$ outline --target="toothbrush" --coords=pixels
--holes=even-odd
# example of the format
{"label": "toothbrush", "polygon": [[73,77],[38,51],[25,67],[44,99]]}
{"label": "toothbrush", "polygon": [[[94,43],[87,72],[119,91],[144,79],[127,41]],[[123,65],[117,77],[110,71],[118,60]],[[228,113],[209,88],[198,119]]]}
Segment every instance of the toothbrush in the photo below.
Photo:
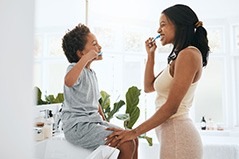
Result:
{"label": "toothbrush", "polygon": [[160,34],[156,36],[152,41],[153,42],[160,37]]}
{"label": "toothbrush", "polygon": [[103,52],[99,52],[98,55],[99,56],[101,56]]}

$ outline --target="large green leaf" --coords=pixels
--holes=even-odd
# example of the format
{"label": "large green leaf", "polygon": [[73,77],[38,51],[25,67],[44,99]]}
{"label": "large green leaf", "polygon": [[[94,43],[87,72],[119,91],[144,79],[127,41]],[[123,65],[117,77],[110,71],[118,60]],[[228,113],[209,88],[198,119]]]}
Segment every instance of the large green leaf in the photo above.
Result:
{"label": "large green leaf", "polygon": [[100,94],[101,94],[101,98],[100,103],[104,111],[106,109],[110,106],[110,96],[107,92],[103,91],[101,91]]}
{"label": "large green leaf", "polygon": [[134,112],[135,106],[136,108],[139,102],[139,100],[140,92],[141,90],[136,87],[137,86],[133,86],[129,88],[126,94],[126,113],[127,113],[131,114],[132,112],[133,110]]}
{"label": "large green leaf", "polygon": [[114,106],[112,111],[111,111],[109,116],[108,119],[109,120],[113,117],[116,112],[118,112],[119,109],[124,105],[125,105],[125,102],[123,100],[119,100],[121,101],[114,103]]}
{"label": "large green leaf", "polygon": [[154,145],[153,144],[152,138],[147,136],[144,134],[145,135],[140,135],[139,138],[141,138],[146,139],[149,145],[150,146]]}
{"label": "large green leaf", "polygon": [[138,119],[140,114],[140,110],[137,106],[130,114],[130,120],[129,121],[125,121],[127,122],[126,126],[128,129],[132,129],[133,126]]}

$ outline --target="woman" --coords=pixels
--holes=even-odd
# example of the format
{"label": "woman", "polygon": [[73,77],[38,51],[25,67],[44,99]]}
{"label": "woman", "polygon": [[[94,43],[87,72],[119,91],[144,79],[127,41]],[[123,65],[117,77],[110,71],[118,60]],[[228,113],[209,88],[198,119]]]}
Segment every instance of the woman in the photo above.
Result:
{"label": "woman", "polygon": [[201,159],[203,155],[202,149],[203,150],[200,136],[192,121],[188,116],[189,110],[192,105],[195,90],[202,73],[202,68],[207,65],[208,59],[209,49],[207,37],[207,33],[202,23],[192,9],[185,5],[178,4],[168,8],[163,11],[160,18],[160,25],[158,31],[162,45],[173,44],[173,48],[168,57],[168,66],[156,76],[154,74],[154,63],[156,44],[153,38],[149,38],[145,43],[148,56],[145,71],[144,88],[145,92],[157,91],[156,104],[156,111],[154,115],[134,129],[130,130],[121,131],[114,128],[109,129],[115,132],[107,137],[108,144],[119,140],[118,146],[126,141],[134,139],[138,136],[156,127],[156,132],[160,142],[160,159]]}
{"label": "woman", "polygon": [[[91,67],[91,63],[97,60],[102,60],[101,47],[98,42],[95,35],[91,33],[89,28],[82,24],[80,24],[64,35],[63,40],[62,46],[65,54],[70,64],[69,64],[65,78],[64,91],[64,100],[62,110],[62,115],[63,129],[65,136],[66,140],[75,145],[80,146],[87,149],[93,150],[107,142],[104,139],[113,132],[106,130],[107,127],[111,127],[120,128],[116,126],[105,121],[104,115],[100,105],[99,106],[100,93],[98,87],[98,83],[97,79],[96,74]],[[137,159],[137,153],[138,143],[137,139],[129,140],[128,141],[117,147],[120,151],[118,159]],[[117,144],[117,142],[113,142],[111,146],[115,147]]]}

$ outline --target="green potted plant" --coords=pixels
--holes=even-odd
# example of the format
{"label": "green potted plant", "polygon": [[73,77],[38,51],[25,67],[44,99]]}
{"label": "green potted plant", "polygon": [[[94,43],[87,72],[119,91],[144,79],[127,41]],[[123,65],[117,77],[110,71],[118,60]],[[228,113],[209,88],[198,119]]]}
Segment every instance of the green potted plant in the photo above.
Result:
{"label": "green potted plant", "polygon": [[38,117],[40,116],[40,112],[47,110],[51,110],[53,114],[55,114],[60,111],[61,107],[62,107],[62,103],[64,100],[64,98],[63,93],[58,93],[56,97],[55,96],[51,94],[49,95],[45,95],[45,97],[46,98],[42,99],[42,92],[39,87],[34,86],[35,100],[35,106],[34,108],[35,116]]}
{"label": "green potted plant", "polygon": [[[124,121],[124,128],[127,129],[132,129],[134,125],[138,119],[140,114],[140,110],[138,106],[139,102],[139,98],[141,90],[136,87],[137,86],[131,86],[126,93],[126,102],[122,100],[119,101],[114,103],[113,109],[111,109],[110,104],[110,95],[104,91],[101,91],[101,98],[99,101],[101,105],[103,111],[107,121],[110,121],[111,118],[113,118],[114,114],[119,111],[119,110],[122,106],[126,105],[126,109],[125,114],[117,114],[116,117],[118,119]],[[152,138],[147,136],[145,134],[142,135],[138,137],[146,139],[150,146],[152,146]]]}
{"label": "green potted plant", "polygon": [[65,100],[64,99],[63,93],[58,93],[58,94],[55,98],[55,96],[51,94],[52,95],[47,95],[45,96],[45,100],[42,99],[42,93],[40,89],[40,88],[35,86],[34,89],[34,90],[36,94],[36,105],[43,105],[50,104],[61,103]]}

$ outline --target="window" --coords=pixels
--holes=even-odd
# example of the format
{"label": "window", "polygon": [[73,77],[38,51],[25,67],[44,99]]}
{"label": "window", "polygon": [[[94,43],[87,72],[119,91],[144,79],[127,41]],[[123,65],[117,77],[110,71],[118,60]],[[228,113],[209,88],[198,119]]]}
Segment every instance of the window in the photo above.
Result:
{"label": "window", "polygon": [[209,21],[211,22],[205,26],[207,30],[210,49],[209,59],[208,64],[203,70],[203,75],[199,83],[195,96],[194,106],[195,122],[200,122],[203,115],[207,120],[210,118],[218,124],[226,126],[227,115],[224,111],[226,108],[226,100],[225,95],[227,79],[226,80],[227,73],[225,69],[227,64],[226,65],[226,60],[228,55],[225,51],[227,47],[225,43],[224,25],[222,25],[215,20]]}
{"label": "window", "polygon": [[236,80],[232,80],[233,100],[233,110],[235,110],[234,117],[232,120],[235,126],[239,127],[239,107],[238,109],[239,103],[239,83],[237,82],[239,78],[239,24],[237,19],[237,22],[232,25],[232,37],[233,41],[232,44],[233,44],[232,48],[233,48],[231,53],[232,69],[232,73],[233,77],[232,78]]}
{"label": "window", "polygon": [[[43,95],[50,94],[56,95],[60,92],[63,92],[63,82],[66,69],[68,62],[65,57],[61,46],[62,44],[62,36],[66,33],[68,29],[72,29],[76,24],[85,22],[85,1],[71,0],[72,1],[64,0],[59,1],[55,0],[37,0],[35,4],[36,5],[35,22],[35,34],[34,67],[34,79],[33,86],[38,86],[42,91]],[[71,8],[67,8],[67,5]],[[69,6],[69,2],[71,5]]]}

